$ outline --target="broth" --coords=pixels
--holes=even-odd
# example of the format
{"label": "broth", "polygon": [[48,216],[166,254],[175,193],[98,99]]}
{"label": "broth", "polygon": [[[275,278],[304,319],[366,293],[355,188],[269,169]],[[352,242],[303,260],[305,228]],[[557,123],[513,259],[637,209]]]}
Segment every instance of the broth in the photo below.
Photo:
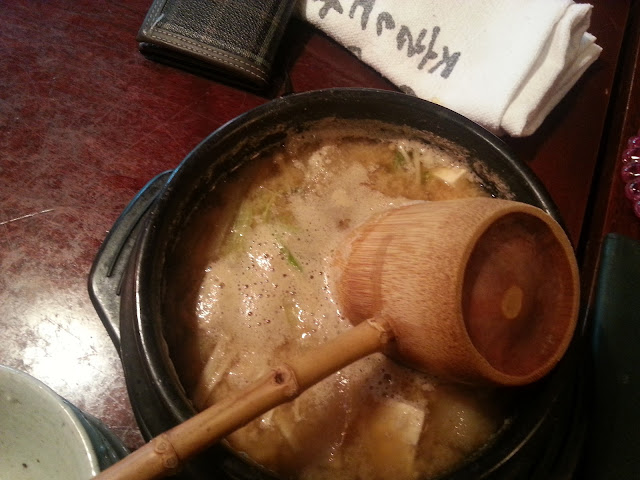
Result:
{"label": "broth", "polygon": [[[204,207],[194,214],[175,254],[167,289],[167,310],[174,321],[164,327],[171,356],[186,391],[197,409],[202,409],[259,378],[291,354],[323,343],[351,326],[333,297],[332,254],[354,227],[376,213],[408,203],[491,194],[460,153],[437,142],[403,135],[372,125],[354,130],[332,121],[291,134],[283,144],[245,164],[213,189]],[[491,389],[449,384],[398,364],[377,353],[336,372],[291,402],[275,408],[226,438],[231,446],[286,479],[397,479],[431,478],[451,470],[488,443],[506,420],[503,395]]]}

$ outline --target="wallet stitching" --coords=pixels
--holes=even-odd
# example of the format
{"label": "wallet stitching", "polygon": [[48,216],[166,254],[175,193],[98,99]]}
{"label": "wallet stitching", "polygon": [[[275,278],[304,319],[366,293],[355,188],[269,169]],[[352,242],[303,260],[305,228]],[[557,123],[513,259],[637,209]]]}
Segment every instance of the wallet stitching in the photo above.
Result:
{"label": "wallet stitching", "polygon": [[166,2],[162,2],[162,6],[161,7],[160,2],[153,2],[152,7],[149,13],[149,20],[148,24],[150,24],[150,28],[153,29],[158,21],[159,21],[161,17],[156,14],[163,9],[166,3]]}
{"label": "wallet stitching", "polygon": [[[235,60],[231,56],[211,47],[204,46],[200,45],[193,41],[183,39],[176,35],[171,33],[163,32],[162,35],[175,38],[177,40],[172,42],[171,40],[161,37],[155,34],[151,34],[150,37],[160,41],[164,41],[169,44],[192,51],[194,53],[200,53],[197,49],[205,50],[218,57],[218,60],[228,65],[236,67],[262,80],[266,80],[266,72],[261,69],[241,60]],[[260,73],[255,72],[241,65],[244,65],[258,69]],[[190,43],[194,47],[189,47]]]}

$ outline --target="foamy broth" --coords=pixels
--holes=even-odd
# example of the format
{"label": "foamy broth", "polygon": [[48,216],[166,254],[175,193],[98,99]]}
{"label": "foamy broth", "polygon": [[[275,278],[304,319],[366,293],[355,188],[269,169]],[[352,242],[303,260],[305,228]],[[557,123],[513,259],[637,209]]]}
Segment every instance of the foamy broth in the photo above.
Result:
{"label": "foamy broth", "polygon": [[[214,189],[206,206],[194,216],[179,249],[168,290],[167,311],[174,320],[166,326],[166,338],[179,375],[196,408],[201,409],[256,380],[292,352],[315,347],[351,327],[333,296],[332,253],[342,244],[350,229],[380,211],[417,201],[489,195],[460,152],[443,147],[441,142],[413,138],[370,124],[361,129],[350,129],[338,122],[329,121],[301,132],[292,133],[282,145],[246,164]],[[271,411],[227,437],[231,445],[265,467],[287,478],[318,479],[392,478],[396,480],[432,477],[451,469],[488,442],[505,421],[500,394],[491,390],[445,384],[376,353],[336,373],[294,400]]]}

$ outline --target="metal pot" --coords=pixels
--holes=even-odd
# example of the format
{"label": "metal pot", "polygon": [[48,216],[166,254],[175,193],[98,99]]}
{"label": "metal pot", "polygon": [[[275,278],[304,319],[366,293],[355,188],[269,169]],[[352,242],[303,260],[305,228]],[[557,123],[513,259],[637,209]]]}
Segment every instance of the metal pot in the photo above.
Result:
{"label": "metal pot", "polygon": [[[148,440],[195,414],[174,369],[163,335],[162,291],[166,259],[190,213],[222,175],[238,165],[238,159],[248,159],[256,152],[280,142],[286,130],[308,122],[330,117],[358,120],[372,119],[429,132],[461,146],[507,184],[517,200],[539,206],[562,223],[556,208],[544,187],[527,166],[519,161],[502,141],[469,120],[447,109],[405,94],[371,89],[330,89],[299,94],[277,99],[237,117],[208,136],[171,172],[166,172],[153,179],[130,204],[115,224],[97,256],[90,275],[89,288],[91,298],[121,357],[131,403],[142,434]],[[584,432],[581,393],[583,382],[578,366],[582,355],[582,338],[577,334],[569,350],[556,369],[542,381],[522,389],[511,422],[500,431],[493,442],[455,471],[445,476],[448,480],[476,478],[497,479],[570,479],[578,458]],[[184,479],[225,478],[268,479],[270,475],[220,443],[192,461],[180,475]]]}

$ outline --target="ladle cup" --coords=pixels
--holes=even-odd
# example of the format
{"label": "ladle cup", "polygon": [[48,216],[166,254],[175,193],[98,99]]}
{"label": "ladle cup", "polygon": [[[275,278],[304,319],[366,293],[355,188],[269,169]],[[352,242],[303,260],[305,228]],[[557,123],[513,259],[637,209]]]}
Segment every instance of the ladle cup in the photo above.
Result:
{"label": "ladle cup", "polygon": [[579,299],[578,271],[572,247],[563,230],[550,216],[538,208],[518,202],[486,198],[417,203],[388,211],[357,228],[335,259],[340,305],[349,319],[356,325],[322,346],[290,359],[248,387],[213,405],[154,439],[95,478],[103,480],[152,479],[176,473],[183,463],[206,448],[263,413],[298,396],[309,387],[360,358],[382,351],[418,369],[453,380],[514,386],[536,381],[550,371],[566,351],[577,322]]}
{"label": "ladle cup", "polygon": [[372,317],[390,324],[394,337],[391,354],[402,361],[432,374],[469,383],[486,383],[504,385],[523,385],[538,380],[552,369],[566,351],[576,325],[579,306],[579,276],[573,249],[561,226],[542,210],[525,203],[489,198],[418,203],[386,212],[354,231],[349,245],[339,253],[336,261],[341,277],[339,282],[338,299],[345,315],[353,324]]}

